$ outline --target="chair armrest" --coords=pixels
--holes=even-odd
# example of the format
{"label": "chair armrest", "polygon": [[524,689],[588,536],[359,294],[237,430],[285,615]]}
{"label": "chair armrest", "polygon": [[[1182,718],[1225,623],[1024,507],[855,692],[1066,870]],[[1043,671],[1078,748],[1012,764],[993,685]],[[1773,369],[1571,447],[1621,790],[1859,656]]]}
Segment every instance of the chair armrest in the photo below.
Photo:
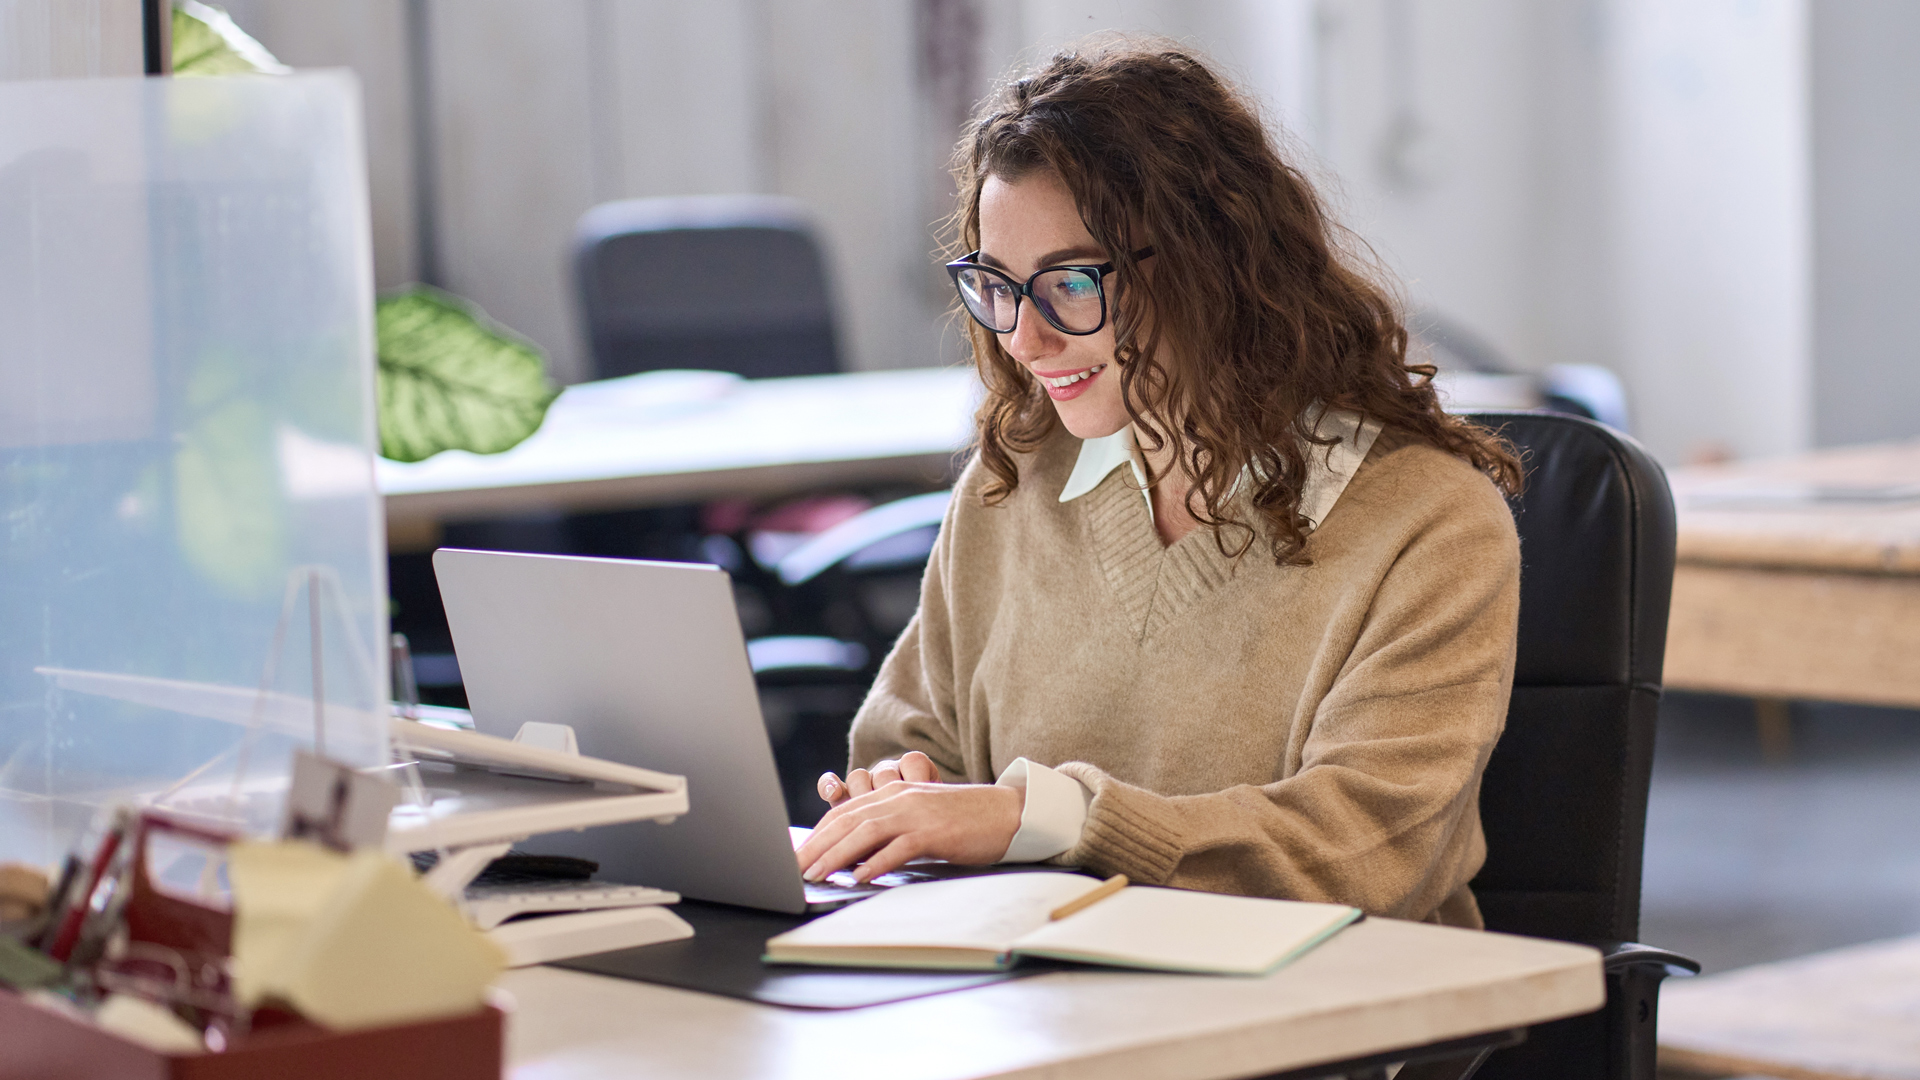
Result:
{"label": "chair armrest", "polygon": [[1696,975],[1702,970],[1700,963],[1681,954],[1635,942],[1603,941],[1586,943],[1600,950],[1603,957],[1603,971],[1610,976],[1621,974],[1633,969],[1647,967],[1659,967],[1661,977]]}
{"label": "chair armrest", "polygon": [[1586,942],[1602,951],[1608,1002],[1604,1009],[1609,1066],[1605,1075],[1622,1080],[1657,1080],[1657,1015],[1660,984],[1670,975],[1695,975],[1701,970],[1698,962],[1684,955],[1635,942],[1615,941]]}
{"label": "chair armrest", "polygon": [[781,558],[777,565],[778,576],[787,586],[799,585],[846,558],[890,536],[941,523],[952,495],[950,490],[902,499],[873,508],[828,529]]}

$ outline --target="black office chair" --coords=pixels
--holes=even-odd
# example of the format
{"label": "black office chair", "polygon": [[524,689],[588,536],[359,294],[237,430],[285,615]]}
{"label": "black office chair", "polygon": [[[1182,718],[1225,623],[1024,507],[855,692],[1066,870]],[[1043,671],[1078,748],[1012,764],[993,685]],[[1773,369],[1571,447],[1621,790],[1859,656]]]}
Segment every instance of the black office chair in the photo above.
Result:
{"label": "black office chair", "polygon": [[801,204],[781,197],[741,195],[638,199],[602,204],[580,218],[575,239],[576,284],[591,350],[593,378],[602,379],[661,369],[686,368],[731,371],[750,378],[829,373],[840,369],[834,319],[822,256]]}
{"label": "black office chair", "polygon": [[1493,1053],[1476,1075],[1484,1080],[1654,1080],[1658,986],[1667,974],[1698,973],[1697,962],[1634,942],[1638,931],[1644,832],[1675,548],[1674,508],[1662,470],[1634,441],[1602,425],[1565,414],[1482,413],[1471,418],[1503,433],[1525,456],[1528,487],[1513,503],[1523,553],[1518,657],[1506,729],[1487,767],[1479,803],[1488,846],[1487,862],[1472,884],[1489,929],[1594,944],[1605,953],[1609,1002],[1601,1012],[1536,1027],[1522,1045]]}

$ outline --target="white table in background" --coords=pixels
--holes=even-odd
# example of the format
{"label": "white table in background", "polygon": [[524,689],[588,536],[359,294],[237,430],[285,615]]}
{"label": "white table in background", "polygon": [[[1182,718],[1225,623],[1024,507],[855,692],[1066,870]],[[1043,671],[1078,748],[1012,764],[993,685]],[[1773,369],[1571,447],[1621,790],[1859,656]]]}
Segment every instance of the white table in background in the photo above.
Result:
{"label": "white table in background", "polygon": [[642,1076],[657,1080],[843,1080],[874,1075],[896,1080],[958,1080],[976,1077],[1045,1077],[1049,1080],[1201,1080],[1260,1075],[1522,1027],[1598,1009],[1605,995],[1598,952],[1575,945],[1373,918],[1354,925],[1292,965],[1258,979],[1087,970],[1043,975],[897,1003],[843,1011],[789,1009],[552,968],[515,970],[501,984],[518,1002],[509,1027],[509,1075],[516,1080],[592,1080]]}
{"label": "white table in background", "polygon": [[[496,456],[450,451],[418,464],[378,461],[377,475],[393,537],[430,539],[440,522],[539,513],[619,509],[738,496],[766,498],[825,488],[893,483],[936,486],[952,480],[956,456],[973,437],[972,416],[981,391],[970,367],[950,367],[749,380],[712,372],[658,372],[574,386],[561,393],[540,430],[520,446]],[[1450,373],[1443,378],[1442,394],[1453,411],[1537,405],[1538,395],[1526,377]]]}
{"label": "white table in background", "polygon": [[969,441],[978,385],[968,368],[934,368],[756,380],[709,372],[658,372],[570,387],[556,400],[540,430],[511,451],[491,456],[451,450],[420,463],[377,462],[377,478],[392,531],[403,534],[446,521],[534,513],[617,509],[736,496],[764,497],[826,487],[897,482],[936,485],[951,478],[954,455]]}

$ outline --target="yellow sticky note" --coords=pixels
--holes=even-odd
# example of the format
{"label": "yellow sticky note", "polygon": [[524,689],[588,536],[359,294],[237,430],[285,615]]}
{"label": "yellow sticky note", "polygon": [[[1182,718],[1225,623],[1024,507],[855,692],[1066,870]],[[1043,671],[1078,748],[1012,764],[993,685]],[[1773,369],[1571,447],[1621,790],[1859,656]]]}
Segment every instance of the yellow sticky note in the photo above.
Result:
{"label": "yellow sticky note", "polygon": [[286,1001],[315,1023],[342,1029],[396,1024],[471,1012],[483,1006],[485,990],[505,967],[505,957],[452,906],[422,885],[409,870],[378,851],[365,850],[346,857],[301,842],[240,846],[304,851],[238,851],[230,864],[236,908],[236,991],[249,1005],[267,996]]}
{"label": "yellow sticky note", "polygon": [[228,874],[234,897],[233,988],[238,1003],[250,1008],[258,1005],[289,947],[301,937],[330,898],[347,870],[348,857],[307,842],[238,842],[228,848]]}
{"label": "yellow sticky note", "polygon": [[483,1006],[485,990],[505,968],[505,958],[497,947],[472,928],[455,908],[423,886],[409,871],[377,851],[364,851],[349,857],[347,870],[307,930],[282,959],[280,993],[310,1019],[332,1028],[351,1028],[406,1022],[471,1012]]}

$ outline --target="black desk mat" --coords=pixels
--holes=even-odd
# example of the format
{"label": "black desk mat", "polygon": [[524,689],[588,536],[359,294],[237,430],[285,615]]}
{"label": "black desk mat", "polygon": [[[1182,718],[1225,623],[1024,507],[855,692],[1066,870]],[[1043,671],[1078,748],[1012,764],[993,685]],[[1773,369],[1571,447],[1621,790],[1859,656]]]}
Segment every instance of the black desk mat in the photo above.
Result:
{"label": "black desk mat", "polygon": [[790,965],[766,965],[761,961],[765,940],[807,921],[810,916],[794,916],[689,900],[673,909],[695,929],[694,938],[554,962],[552,966],[714,994],[778,1006],[826,1010],[858,1008],[985,985],[1038,972],[1040,966],[1007,972],[942,973],[877,971]]}

